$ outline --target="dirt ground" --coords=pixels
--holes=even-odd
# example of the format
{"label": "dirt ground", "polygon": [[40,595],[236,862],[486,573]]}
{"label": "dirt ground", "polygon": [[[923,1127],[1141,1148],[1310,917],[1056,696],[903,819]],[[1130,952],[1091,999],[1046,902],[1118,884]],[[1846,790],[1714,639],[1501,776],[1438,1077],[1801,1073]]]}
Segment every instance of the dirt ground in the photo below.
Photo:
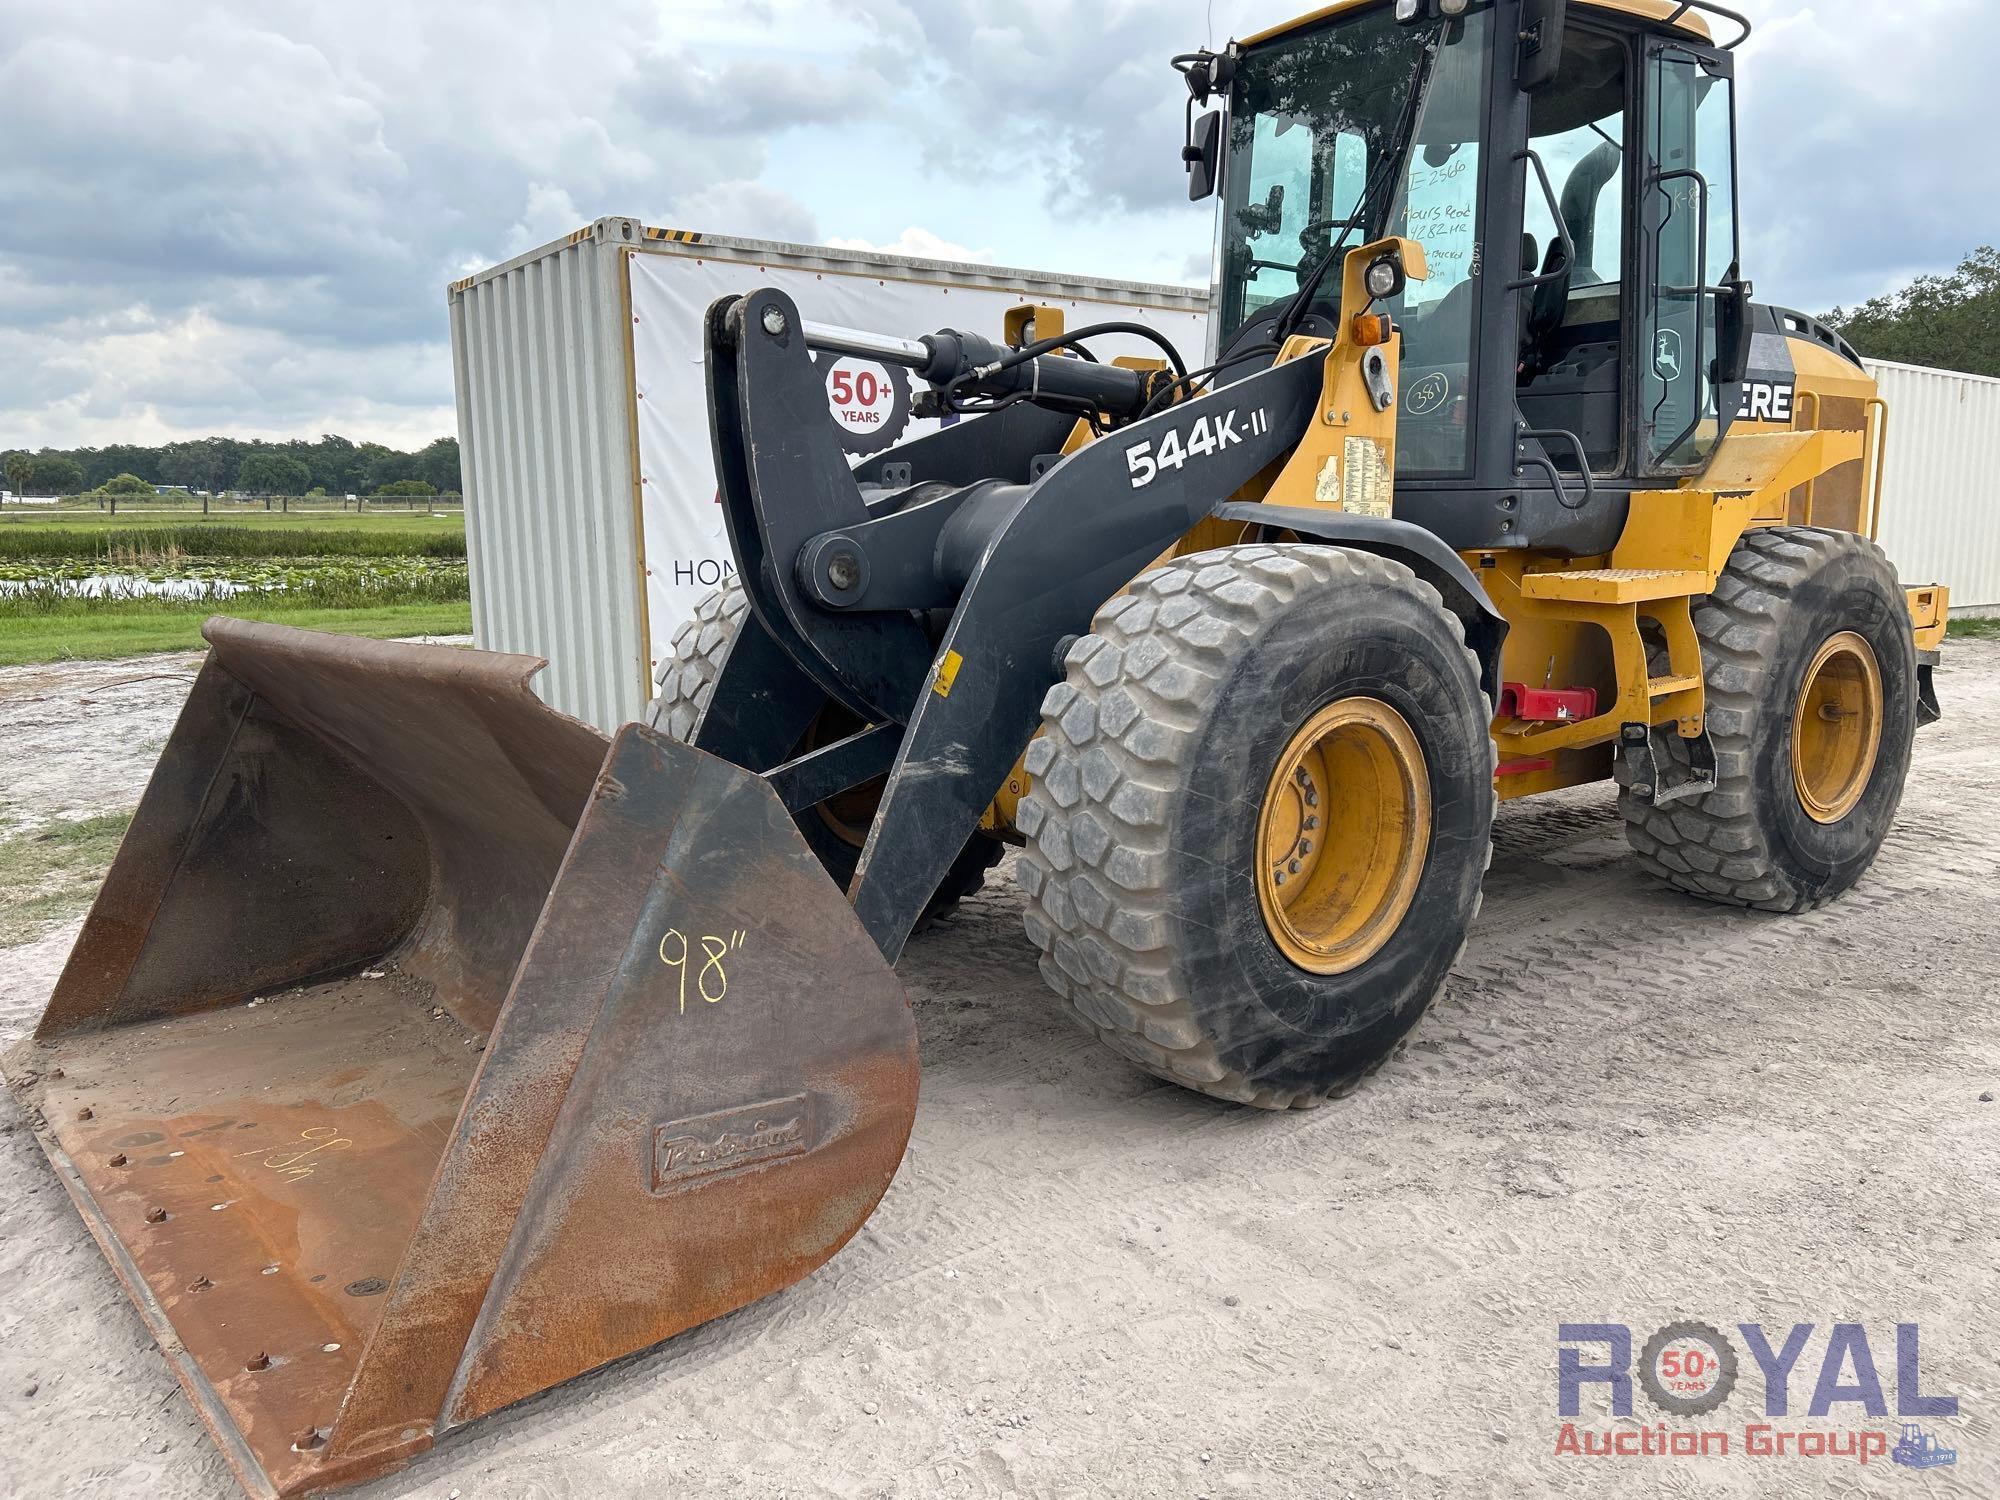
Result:
{"label": "dirt ground", "polygon": [[[1823,914],[1787,920],[1711,908],[1654,888],[1626,853],[1611,792],[1601,788],[1503,809],[1485,913],[1446,993],[1405,1054],[1352,1100],[1311,1114],[1272,1116],[1220,1106],[1145,1078],[1060,1020],[1040,984],[1007,879],[911,947],[902,967],[923,1036],[924,1096],[907,1158],[879,1213],[840,1256],[797,1288],[458,1434],[366,1497],[758,1497],[1748,1495],[2000,1494],[2000,1101],[2000,1016],[1992,1005],[2000,959],[2000,643],[1954,642],[1939,684],[1948,722],[1922,735],[1903,815],[1877,870],[1854,895]],[[0,1098],[0,1495],[227,1497],[228,1474],[8,1098]],[[1897,1432],[1895,1323],[1921,1324],[1924,1392],[1957,1394],[1961,1413],[1925,1423],[1959,1460],[1932,1470],[1742,1452],[1764,1388],[1746,1352],[1740,1391],[1715,1417],[1672,1425],[1731,1432],[1730,1458],[1587,1458],[1557,1455],[1557,1325],[1624,1322],[1638,1343],[1678,1318],[1776,1329],[1814,1323],[1781,1429]],[[14,824],[131,805],[185,690],[186,658],[0,673],[0,778]],[[1865,1325],[1891,1411],[1803,1416],[1833,1323]],[[0,1041],[31,1027],[73,938],[74,924],[0,956]],[[1613,1422],[1593,1393],[1580,1428],[1635,1432],[1658,1414]]]}

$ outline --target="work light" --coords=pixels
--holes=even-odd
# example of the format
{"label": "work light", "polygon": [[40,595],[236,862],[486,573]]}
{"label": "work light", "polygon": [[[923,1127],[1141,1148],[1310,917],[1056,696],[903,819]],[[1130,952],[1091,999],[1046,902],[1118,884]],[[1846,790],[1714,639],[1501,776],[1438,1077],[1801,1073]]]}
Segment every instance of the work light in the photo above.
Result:
{"label": "work light", "polygon": [[1418,18],[1422,5],[1422,0],[1396,0],[1394,18],[1399,23],[1405,23]]}
{"label": "work light", "polygon": [[1371,264],[1365,272],[1364,285],[1371,298],[1378,301],[1392,298],[1400,292],[1405,284],[1405,277],[1401,266],[1393,256],[1384,256]]}

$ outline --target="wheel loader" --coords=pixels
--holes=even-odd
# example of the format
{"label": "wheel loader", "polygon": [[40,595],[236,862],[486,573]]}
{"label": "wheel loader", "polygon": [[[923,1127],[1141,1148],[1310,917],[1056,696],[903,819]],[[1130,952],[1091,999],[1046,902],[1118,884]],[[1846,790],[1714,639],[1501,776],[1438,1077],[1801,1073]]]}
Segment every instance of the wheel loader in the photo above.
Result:
{"label": "wheel loader", "polygon": [[[609,741],[534,699],[535,660],[211,621],[208,659],[37,1031],[4,1065],[63,1183],[248,1491],[299,1495],[387,1472],[462,1424],[788,1286],[830,1258],[871,1213],[901,1161],[918,1094],[915,1027],[892,965],[925,918],[977,886],[1009,843],[1040,968],[1070,1016],[1142,1069],[1217,1098],[1270,1109],[1319,1105],[1383,1065],[1433,1002],[1476,917],[1497,802],[1612,780],[1638,861],[1687,895],[1782,914],[1833,900],[1868,870],[1895,816],[1946,622],[1943,588],[1905,589],[1874,542],[1887,409],[1837,332],[1754,298],[1739,261],[1733,54],[1748,25],[1715,4],[1654,0],[1346,0],[1241,43],[1184,55],[1191,195],[1219,194],[1212,344],[1203,364],[1103,350],[1133,324],[1065,330],[1059,309],[1021,307],[998,329],[902,337],[826,326],[774,288],[718,302],[704,328],[714,463],[739,579],[682,631],[649,719]],[[940,430],[848,465],[838,445],[815,352],[905,369]]]}

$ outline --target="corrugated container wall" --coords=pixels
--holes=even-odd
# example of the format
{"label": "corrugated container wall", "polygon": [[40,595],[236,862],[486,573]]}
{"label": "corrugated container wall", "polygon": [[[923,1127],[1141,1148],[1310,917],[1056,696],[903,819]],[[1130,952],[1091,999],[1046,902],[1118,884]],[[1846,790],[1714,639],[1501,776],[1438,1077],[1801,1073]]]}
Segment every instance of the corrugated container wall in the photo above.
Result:
{"label": "corrugated container wall", "polygon": [[467,537],[476,642],[481,648],[545,656],[551,664],[535,685],[545,701],[606,730],[632,717],[635,685],[644,675],[632,470],[633,432],[621,262],[594,226],[452,287],[451,323],[467,505]]}
{"label": "corrugated container wall", "polygon": [[2000,379],[1868,360],[1889,407],[1880,541],[1907,584],[1943,583],[1951,587],[1953,614],[2000,612]]}

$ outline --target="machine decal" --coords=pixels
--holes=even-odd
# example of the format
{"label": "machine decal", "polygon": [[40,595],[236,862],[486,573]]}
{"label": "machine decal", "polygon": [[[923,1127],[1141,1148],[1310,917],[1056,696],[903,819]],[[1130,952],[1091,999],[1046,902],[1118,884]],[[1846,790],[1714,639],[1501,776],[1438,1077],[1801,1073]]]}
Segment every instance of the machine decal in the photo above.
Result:
{"label": "machine decal", "polygon": [[939,698],[949,698],[963,661],[961,654],[954,650],[948,650],[943,656],[936,667],[932,690]]}
{"label": "machine decal", "polygon": [[1259,436],[1268,430],[1268,416],[1261,408],[1244,415],[1238,408],[1214,417],[1202,416],[1184,438],[1178,429],[1170,429],[1155,442],[1142,441],[1125,450],[1133,490],[1150,485],[1162,470],[1179,470],[1189,459],[1207,457],[1243,442],[1246,434],[1236,427],[1241,419],[1249,436]]}
{"label": "machine decal", "polygon": [[913,416],[913,402],[906,373],[886,364],[854,356],[815,353],[814,361],[824,379],[829,409],[838,431],[841,447],[851,458],[867,457],[893,446],[904,438]]}
{"label": "machine decal", "polygon": [[1669,328],[1658,330],[1655,344],[1654,371],[1662,381],[1671,382],[1678,379],[1682,371],[1682,336],[1677,330]]}
{"label": "machine decal", "polygon": [[1776,422],[1789,423],[1793,420],[1796,387],[1794,382],[1753,380],[1744,384],[1741,405],[1736,419],[1740,421]]}

